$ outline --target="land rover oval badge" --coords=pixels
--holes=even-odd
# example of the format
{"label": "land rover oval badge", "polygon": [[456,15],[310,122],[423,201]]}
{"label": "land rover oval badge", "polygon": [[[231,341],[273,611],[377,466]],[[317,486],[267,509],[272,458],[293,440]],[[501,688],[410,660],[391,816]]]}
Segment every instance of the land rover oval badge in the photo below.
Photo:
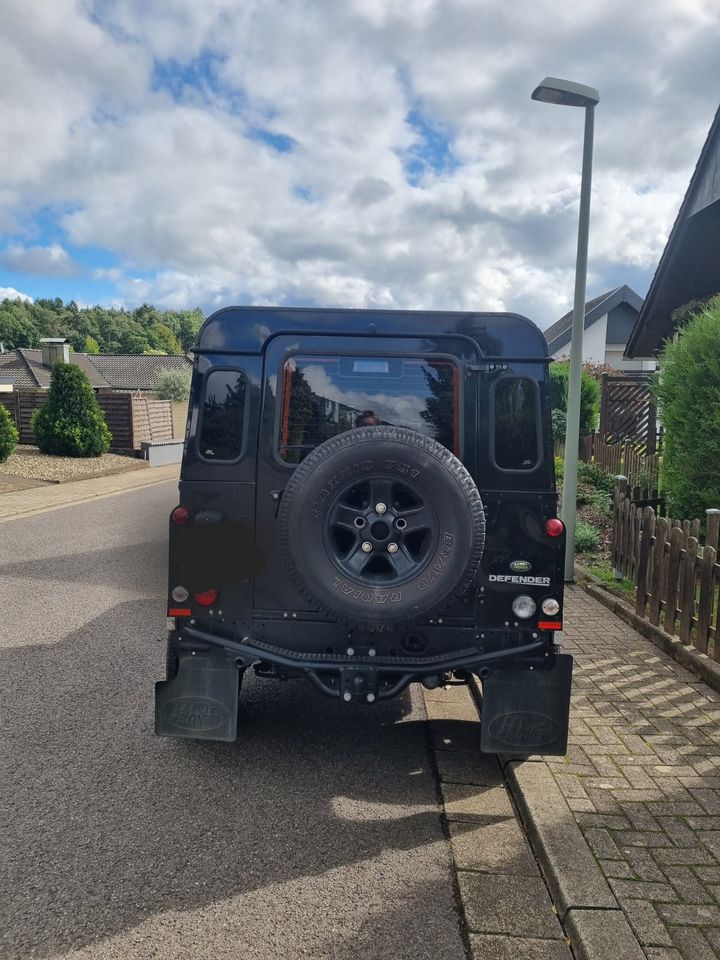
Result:
{"label": "land rover oval badge", "polygon": [[530,562],[526,560],[515,560],[510,563],[510,569],[514,572],[520,573],[524,573],[528,572],[533,568]]}

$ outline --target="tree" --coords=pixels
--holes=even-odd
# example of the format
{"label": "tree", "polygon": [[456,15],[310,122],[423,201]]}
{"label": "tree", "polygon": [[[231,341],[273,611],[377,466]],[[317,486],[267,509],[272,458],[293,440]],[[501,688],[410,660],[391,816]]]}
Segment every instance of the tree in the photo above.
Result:
{"label": "tree", "polygon": [[[600,403],[600,391],[599,382],[586,371],[582,370],[581,390],[580,435],[586,435],[593,432],[598,426]],[[550,369],[550,389],[551,409],[567,412],[567,405],[569,370],[569,362],[558,361],[551,364]]]}
{"label": "tree", "polygon": [[0,305],[0,339],[6,350],[22,347],[38,347],[41,334],[29,315],[25,305],[22,301],[5,299]]}
{"label": "tree", "polygon": [[158,399],[176,401],[176,402],[187,401],[189,397],[191,380],[191,376],[190,372],[178,370],[165,369],[160,372],[157,386],[155,391]]}
{"label": "tree", "polygon": [[98,355],[100,352],[100,347],[98,342],[95,338],[91,336],[87,336],[85,339],[84,348],[84,352],[88,354],[94,355]]}
{"label": "tree", "polygon": [[109,449],[111,436],[96,397],[84,372],[77,365],[60,361],[53,366],[48,398],[44,405],[32,415],[32,428],[38,445],[41,451],[48,454],[81,457],[99,456]]}
{"label": "tree", "polygon": [[158,323],[150,329],[148,336],[151,342],[153,348],[165,353],[176,355],[182,353],[180,344],[170,327],[163,323]]}
{"label": "tree", "polygon": [[0,405],[0,463],[5,462],[12,453],[16,446],[19,440],[19,435],[8,410],[1,402]]}
{"label": "tree", "polygon": [[658,404],[665,433],[661,472],[661,483],[671,514],[682,519],[704,518],[705,509],[720,507],[720,375],[720,297],[715,297],[687,322],[676,342],[666,341],[652,388]]}

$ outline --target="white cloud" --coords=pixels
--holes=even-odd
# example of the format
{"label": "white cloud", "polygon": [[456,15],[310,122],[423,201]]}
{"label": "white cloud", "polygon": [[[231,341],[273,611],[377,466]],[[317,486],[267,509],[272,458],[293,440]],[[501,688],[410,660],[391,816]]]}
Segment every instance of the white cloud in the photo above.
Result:
{"label": "white cloud", "polygon": [[33,297],[19,291],[12,287],[0,287],[0,301],[7,299],[12,300],[21,300],[29,303],[33,302]]}
{"label": "white cloud", "polygon": [[118,299],[133,304],[145,298],[170,307],[247,302],[518,310],[548,323],[570,307],[574,264],[582,113],[530,102],[530,90],[546,73],[571,77],[600,87],[590,253],[592,293],[624,283],[627,271],[650,274],[663,247],[716,105],[720,66],[715,49],[720,10],[714,0],[658,0],[651,14],[622,0],[593,0],[561,11],[554,0],[521,0],[505,7],[489,0],[424,0],[402,5],[388,0],[339,0],[334,4],[173,0],[103,0],[90,8],[80,0],[7,0],[0,53],[12,82],[0,90],[5,136],[0,147],[0,229],[14,235],[9,247],[43,273],[61,275],[69,261],[53,260],[31,223],[36,210],[54,219],[73,246],[107,249],[114,265],[93,265],[95,279],[117,284]]}
{"label": "white cloud", "polygon": [[61,245],[55,243],[47,246],[24,246],[20,244],[10,244],[0,255],[0,262],[14,272],[36,275],[55,276],[72,276],[78,272],[77,266]]}

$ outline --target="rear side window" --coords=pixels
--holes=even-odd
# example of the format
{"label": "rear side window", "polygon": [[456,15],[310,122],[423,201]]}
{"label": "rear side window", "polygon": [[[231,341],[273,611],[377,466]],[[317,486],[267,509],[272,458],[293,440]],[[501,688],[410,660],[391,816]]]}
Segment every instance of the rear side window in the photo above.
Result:
{"label": "rear side window", "polygon": [[501,469],[518,471],[531,470],[536,467],[539,461],[539,414],[538,391],[535,381],[529,379],[508,377],[496,382],[494,390],[494,457],[496,465]]}
{"label": "rear side window", "polygon": [[235,461],[242,455],[245,430],[246,379],[244,374],[236,370],[213,370],[206,379],[202,405],[198,447],[200,456],[206,460],[219,461]]}
{"label": "rear side window", "polygon": [[372,356],[316,357],[293,356],[284,363],[281,380],[279,455],[288,464],[298,464],[314,448],[331,437],[348,430],[368,425],[391,425],[408,427],[433,438],[459,455],[459,368],[452,360],[437,358],[413,358]]}

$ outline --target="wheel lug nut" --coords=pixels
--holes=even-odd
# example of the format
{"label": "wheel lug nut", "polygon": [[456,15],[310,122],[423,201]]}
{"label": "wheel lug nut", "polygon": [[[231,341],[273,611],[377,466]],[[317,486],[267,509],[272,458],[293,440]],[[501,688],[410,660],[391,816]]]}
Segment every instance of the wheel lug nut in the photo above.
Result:
{"label": "wheel lug nut", "polygon": [[390,542],[387,547],[387,551],[391,554],[393,554],[397,553],[398,549],[398,544],[394,542]]}
{"label": "wheel lug nut", "polygon": [[372,552],[373,547],[371,543],[366,541],[362,543],[361,548],[363,552],[368,553]]}
{"label": "wheel lug nut", "polygon": [[375,507],[375,512],[381,515],[385,513],[387,509],[386,503],[379,502]]}

